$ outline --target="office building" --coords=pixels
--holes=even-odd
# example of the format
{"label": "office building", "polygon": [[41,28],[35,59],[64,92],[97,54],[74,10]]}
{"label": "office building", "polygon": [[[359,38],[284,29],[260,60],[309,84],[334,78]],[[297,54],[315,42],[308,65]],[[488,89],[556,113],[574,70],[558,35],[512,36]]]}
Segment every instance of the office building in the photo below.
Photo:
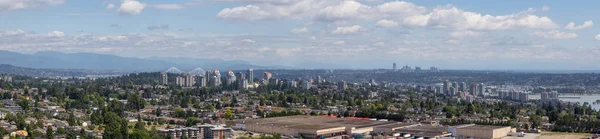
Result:
{"label": "office building", "polygon": [[317,76],[317,84],[319,84],[323,83],[323,80],[321,76]]}
{"label": "office building", "polygon": [[396,63],[393,63],[393,67],[392,71],[396,71],[397,70],[397,66]]}
{"label": "office building", "polygon": [[469,91],[470,94],[476,96],[478,95],[478,91],[477,87],[478,85],[474,83],[474,84],[471,85]]}
{"label": "office building", "polygon": [[240,80],[239,83],[239,89],[248,89],[248,80],[243,79],[245,80]]}
{"label": "office building", "polygon": [[339,81],[338,84],[338,90],[345,90],[347,87],[347,85],[345,81]]}
{"label": "office building", "polygon": [[456,90],[454,91],[458,91],[459,86],[458,82],[453,82],[451,87],[452,87]]}
{"label": "office building", "polygon": [[463,92],[467,92],[467,84],[465,82],[461,82],[459,86],[459,91]]}
{"label": "office building", "polygon": [[163,85],[167,85],[168,83],[168,76],[166,72],[161,72],[160,75],[161,73],[161,77],[160,84]]}
{"label": "office building", "polygon": [[245,72],[240,72],[236,73],[235,77],[236,76],[238,80],[246,80],[247,78],[245,74],[243,73]]}
{"label": "office building", "polygon": [[430,67],[429,72],[439,72],[439,68],[434,67]]}
{"label": "office building", "polygon": [[484,96],[485,90],[485,84],[484,83],[480,83],[478,86],[478,92],[480,95],[478,96]]}
{"label": "office building", "polygon": [[288,86],[288,88],[297,88],[298,82],[293,80],[289,81],[286,82]]}
{"label": "office building", "polygon": [[228,70],[226,78],[227,84],[233,84],[237,79],[233,71],[232,70]]}
{"label": "office building", "polygon": [[450,96],[454,96],[458,93],[456,93],[456,89],[454,87],[450,87],[448,94]]}
{"label": "office building", "polygon": [[443,82],[443,92],[444,94],[448,94],[449,92],[450,86],[451,88],[450,81],[446,80],[447,81]]}
{"label": "office building", "polygon": [[268,81],[272,78],[272,74],[269,72],[264,72],[263,77],[264,80]]}
{"label": "office building", "polygon": [[198,79],[198,85],[201,87],[206,87],[207,85],[207,80],[206,76],[199,76]]}
{"label": "office building", "polygon": [[253,85],[254,83],[254,76],[253,69],[248,69],[248,71],[247,75],[248,77],[247,76],[248,81],[249,84]]}
{"label": "office building", "polygon": [[420,67],[415,67],[414,71],[417,72],[422,72],[422,68]]}
{"label": "office building", "polygon": [[306,90],[310,89],[311,85],[308,81],[304,81],[302,84],[302,89],[306,89]]}

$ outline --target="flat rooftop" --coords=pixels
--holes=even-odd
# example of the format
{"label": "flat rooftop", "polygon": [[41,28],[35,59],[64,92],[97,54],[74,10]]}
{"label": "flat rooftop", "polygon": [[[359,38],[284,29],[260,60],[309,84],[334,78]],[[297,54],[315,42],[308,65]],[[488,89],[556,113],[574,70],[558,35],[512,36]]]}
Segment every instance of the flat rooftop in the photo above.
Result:
{"label": "flat rooftop", "polygon": [[457,129],[466,129],[481,130],[493,130],[497,129],[506,128],[510,126],[496,126],[480,125],[473,125],[471,126],[460,127]]}
{"label": "flat rooftop", "polygon": [[400,128],[409,127],[415,126],[420,124],[410,123],[394,123],[396,124],[392,124],[380,126],[377,127],[388,128],[395,128],[402,127]]}
{"label": "flat rooftop", "polygon": [[317,129],[315,130],[334,128],[338,127],[355,128],[362,128],[378,126],[384,126],[392,124],[396,124],[400,122],[386,121],[376,121],[355,119],[345,118],[335,118],[323,116],[289,116],[285,117],[266,118],[247,120],[245,122],[246,124],[265,125],[269,125],[275,127],[297,128],[300,129]]}

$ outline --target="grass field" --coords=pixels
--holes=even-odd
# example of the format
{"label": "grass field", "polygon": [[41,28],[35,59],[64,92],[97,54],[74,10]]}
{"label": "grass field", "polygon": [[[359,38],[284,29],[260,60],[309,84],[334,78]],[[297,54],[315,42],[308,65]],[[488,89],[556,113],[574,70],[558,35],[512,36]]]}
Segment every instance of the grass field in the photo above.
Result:
{"label": "grass field", "polygon": [[548,133],[542,133],[542,135],[537,137],[537,139],[584,139],[592,136],[592,134],[586,133],[566,133],[554,132],[550,132]]}

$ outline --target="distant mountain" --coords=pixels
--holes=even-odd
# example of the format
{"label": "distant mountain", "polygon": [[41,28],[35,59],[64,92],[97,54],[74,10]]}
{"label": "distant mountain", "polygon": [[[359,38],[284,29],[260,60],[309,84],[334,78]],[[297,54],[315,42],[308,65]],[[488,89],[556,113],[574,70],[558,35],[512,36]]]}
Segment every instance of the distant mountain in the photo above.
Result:
{"label": "distant mountain", "polygon": [[187,72],[197,67],[200,67],[207,70],[216,68],[221,69],[226,69],[269,68],[262,66],[257,66],[245,61],[230,61],[215,59],[176,58],[161,58],[155,57],[142,59],[142,58],[123,57],[114,55],[90,53],[64,53],[52,51],[43,51],[32,54],[24,54],[13,52],[0,50],[0,64],[7,64],[19,67],[50,69],[75,69],[98,70],[113,70],[127,72],[161,71],[165,71],[171,67],[176,67]]}
{"label": "distant mountain", "polygon": [[66,77],[71,76],[80,77],[88,75],[87,73],[86,73],[82,70],[66,70],[46,69],[38,69],[28,68],[18,67],[6,64],[0,64],[0,73],[6,73],[10,74],[26,76],[35,77]]}
{"label": "distant mountain", "polygon": [[145,59],[152,60],[157,60],[169,62],[174,63],[180,65],[184,65],[186,66],[177,67],[177,68],[188,71],[193,69],[199,67],[205,70],[216,69],[230,69],[235,70],[252,68],[257,69],[261,69],[272,68],[274,67],[260,66],[254,65],[247,61],[235,60],[210,59],[193,58],[171,57],[151,57]]}

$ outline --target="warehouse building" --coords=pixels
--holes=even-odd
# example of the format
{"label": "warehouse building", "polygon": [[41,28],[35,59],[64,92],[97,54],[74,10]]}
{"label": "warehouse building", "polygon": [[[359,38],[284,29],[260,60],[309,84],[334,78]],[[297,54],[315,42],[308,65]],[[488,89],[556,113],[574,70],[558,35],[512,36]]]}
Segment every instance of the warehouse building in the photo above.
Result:
{"label": "warehouse building", "polygon": [[471,124],[467,125],[462,125],[453,127],[449,127],[447,131],[452,132],[453,136],[460,138],[469,138],[469,137],[473,138],[488,139],[492,139],[501,138],[507,136],[511,130],[511,126],[496,126],[478,125]]}
{"label": "warehouse building", "polygon": [[375,127],[399,124],[399,122],[385,121],[377,121],[360,119],[346,118],[337,118],[321,116],[290,116],[286,117],[266,118],[241,121],[246,126],[245,129],[249,131],[270,134],[280,134],[284,136],[288,136],[308,138],[318,138],[322,137],[326,138],[342,136],[342,135],[361,134],[365,134],[374,131]]}

